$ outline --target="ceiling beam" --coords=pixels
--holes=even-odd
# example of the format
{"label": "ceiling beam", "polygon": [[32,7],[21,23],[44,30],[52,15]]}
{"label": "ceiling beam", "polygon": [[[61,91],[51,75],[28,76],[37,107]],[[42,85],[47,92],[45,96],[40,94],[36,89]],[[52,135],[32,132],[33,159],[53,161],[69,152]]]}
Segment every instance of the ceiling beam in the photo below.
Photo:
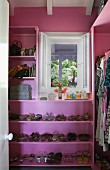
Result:
{"label": "ceiling beam", "polygon": [[91,15],[93,7],[94,1],[95,0],[87,0],[86,13],[86,15]]}
{"label": "ceiling beam", "polygon": [[52,15],[52,0],[47,0],[47,13],[48,15]]}

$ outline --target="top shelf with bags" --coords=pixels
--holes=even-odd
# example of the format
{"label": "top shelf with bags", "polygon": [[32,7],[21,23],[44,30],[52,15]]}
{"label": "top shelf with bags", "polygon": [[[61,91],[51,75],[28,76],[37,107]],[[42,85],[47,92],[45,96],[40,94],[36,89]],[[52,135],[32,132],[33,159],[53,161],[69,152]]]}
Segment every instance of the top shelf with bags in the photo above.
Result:
{"label": "top shelf with bags", "polygon": [[33,27],[29,26],[14,26],[9,28],[9,56],[35,56],[36,59],[38,52],[38,32],[39,30],[37,26]]}

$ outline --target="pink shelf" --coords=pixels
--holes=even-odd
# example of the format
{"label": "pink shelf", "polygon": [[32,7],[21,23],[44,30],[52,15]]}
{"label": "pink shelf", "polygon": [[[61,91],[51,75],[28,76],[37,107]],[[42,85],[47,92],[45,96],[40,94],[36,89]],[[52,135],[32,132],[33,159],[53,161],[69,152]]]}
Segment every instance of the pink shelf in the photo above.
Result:
{"label": "pink shelf", "polygon": [[11,26],[10,29],[11,34],[17,35],[22,34],[28,34],[29,35],[37,33],[36,32],[37,29],[38,31],[38,27],[36,26]]}
{"label": "pink shelf", "polygon": [[44,102],[51,103],[68,103],[66,102],[72,103],[76,103],[80,102],[78,103],[86,102],[84,103],[88,102],[92,102],[93,100],[92,99],[84,100],[41,100],[35,99],[37,100],[33,99],[31,100],[8,100],[11,102],[26,102],[33,101],[37,103],[37,102],[41,102],[44,103],[42,102],[46,103]]}
{"label": "pink shelf", "polygon": [[37,56],[9,56],[9,59],[18,59],[23,60],[26,61],[24,60],[29,61],[35,61],[35,57]]}
{"label": "pink shelf", "polygon": [[76,140],[77,141],[69,142],[13,142],[15,141],[9,142],[11,145],[15,144],[19,145],[17,144],[26,144],[24,145],[28,144],[26,145],[32,145],[32,144],[36,145],[37,143],[37,145],[42,144],[46,145],[44,144],[49,145],[47,144],[51,145],[50,144],[54,145],[58,144],[56,145],[69,145],[73,144],[71,145],[76,144],[90,144],[94,143],[90,140],[88,141],[84,141]]}
{"label": "pink shelf", "polygon": [[33,80],[37,78],[35,77],[28,77],[18,78],[14,78],[10,77],[9,80],[14,80],[12,79],[16,80],[14,79],[19,80]]}
{"label": "pink shelf", "polygon": [[84,123],[85,124],[89,123],[93,123],[93,121],[18,121],[20,120],[16,121],[12,120],[8,122],[11,123],[24,123],[28,124],[26,123],[37,124],[45,124],[43,123],[48,124],[52,124],[50,123],[54,124],[52,123],[57,124],[63,124],[61,123],[65,124],[69,124],[67,123],[71,124],[75,123],[80,124]]}
{"label": "pink shelf", "polygon": [[93,166],[92,161],[88,161],[90,162],[87,164],[78,164],[77,161],[73,161],[72,163],[66,162],[62,162],[59,164],[53,164],[41,163],[39,164],[35,161],[32,162],[26,161],[25,162],[20,164],[21,163],[14,162],[9,165],[12,166],[39,166],[43,167],[46,166],[50,167],[57,166],[55,167],[66,166]]}
{"label": "pink shelf", "polygon": [[91,99],[85,99],[81,100],[83,99],[70,100],[62,100],[64,99],[60,100],[61,99],[57,100],[38,100],[36,101],[46,102],[44,101],[51,102],[90,102],[94,100]]}
{"label": "pink shelf", "polygon": [[37,77],[24,77],[20,80],[24,79],[22,80],[32,80],[36,78]]}
{"label": "pink shelf", "polygon": [[36,100],[34,99],[30,100],[9,100],[9,102],[36,102]]}

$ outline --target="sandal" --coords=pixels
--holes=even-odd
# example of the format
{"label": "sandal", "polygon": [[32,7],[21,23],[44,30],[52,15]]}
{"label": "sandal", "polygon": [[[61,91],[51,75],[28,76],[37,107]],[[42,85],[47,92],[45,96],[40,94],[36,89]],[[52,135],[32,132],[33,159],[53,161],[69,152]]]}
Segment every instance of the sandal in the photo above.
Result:
{"label": "sandal", "polygon": [[59,152],[55,154],[54,157],[55,163],[61,163],[62,158],[62,154],[63,153]]}
{"label": "sandal", "polygon": [[66,142],[67,140],[66,136],[63,134],[59,134],[58,137],[58,141],[62,142]]}
{"label": "sandal", "polygon": [[54,163],[54,154],[55,153],[51,152],[47,155],[47,163]]}
{"label": "sandal", "polygon": [[83,116],[83,120],[86,121],[90,120],[90,115],[87,113],[86,112]]}
{"label": "sandal", "polygon": [[41,163],[41,154],[39,153],[36,154],[36,159],[37,163]]}
{"label": "sandal", "polygon": [[75,158],[75,154],[73,153],[67,153],[69,154],[64,154],[63,157],[64,162],[73,162]]}
{"label": "sandal", "polygon": [[76,117],[75,115],[75,120],[77,121],[81,121],[82,120],[82,116],[81,115],[77,115]]}
{"label": "sandal", "polygon": [[41,114],[37,114],[37,116],[36,114],[33,120],[38,121],[42,120],[42,115]]}
{"label": "sandal", "polygon": [[86,141],[90,140],[90,135],[88,134],[79,134],[78,137],[80,141]]}
{"label": "sandal", "polygon": [[75,141],[77,137],[77,134],[75,133],[68,133],[67,136],[67,140],[70,141]]}
{"label": "sandal", "polygon": [[58,114],[55,119],[57,121],[66,121],[67,117],[66,116],[62,114]]}
{"label": "sandal", "polygon": [[40,139],[40,134],[36,132],[36,133],[33,132],[30,136],[29,142],[30,141],[34,141],[38,142]]}
{"label": "sandal", "polygon": [[30,162],[34,161],[35,157],[35,154],[30,154],[28,159],[29,159]]}
{"label": "sandal", "polygon": [[46,163],[47,163],[47,157],[49,155],[45,152],[44,151],[42,155],[43,159],[43,162]]}
{"label": "sandal", "polygon": [[22,120],[27,120],[28,116],[27,114],[25,115],[19,115],[19,120],[24,121]]}
{"label": "sandal", "polygon": [[58,142],[58,138],[59,132],[58,131],[54,131],[52,139],[52,141],[56,142],[57,140]]}
{"label": "sandal", "polygon": [[46,113],[45,116],[44,114],[42,119],[45,121],[53,121],[54,120],[54,116],[53,113],[48,114],[50,113]]}
{"label": "sandal", "polygon": [[77,116],[72,115],[68,117],[69,122],[70,121],[72,121],[76,120],[75,117]]}

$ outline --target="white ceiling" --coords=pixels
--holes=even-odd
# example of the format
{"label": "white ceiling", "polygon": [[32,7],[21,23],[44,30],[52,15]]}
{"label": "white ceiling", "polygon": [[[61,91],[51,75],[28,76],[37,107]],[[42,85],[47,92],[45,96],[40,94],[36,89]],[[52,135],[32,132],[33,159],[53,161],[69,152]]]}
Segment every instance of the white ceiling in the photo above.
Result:
{"label": "white ceiling", "polygon": [[86,7],[86,15],[91,15],[92,9],[94,4],[97,5],[97,3],[101,0],[8,0],[10,4],[10,7],[11,15],[15,14],[14,13],[14,8],[17,7],[42,7],[46,6],[47,8],[47,13],[48,15],[52,15],[52,7]]}

